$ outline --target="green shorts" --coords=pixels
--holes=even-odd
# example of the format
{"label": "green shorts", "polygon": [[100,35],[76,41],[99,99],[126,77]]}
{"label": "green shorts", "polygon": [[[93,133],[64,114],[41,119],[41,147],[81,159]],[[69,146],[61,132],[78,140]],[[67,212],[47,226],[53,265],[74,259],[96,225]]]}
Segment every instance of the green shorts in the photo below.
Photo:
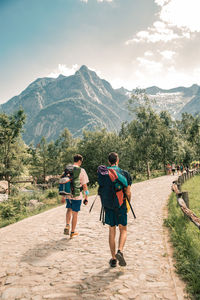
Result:
{"label": "green shorts", "polygon": [[123,209],[122,207],[117,210],[114,210],[105,208],[105,223],[111,226],[111,227],[116,226],[118,226],[120,224],[124,226],[128,225],[127,224],[127,211],[126,207],[124,208]]}

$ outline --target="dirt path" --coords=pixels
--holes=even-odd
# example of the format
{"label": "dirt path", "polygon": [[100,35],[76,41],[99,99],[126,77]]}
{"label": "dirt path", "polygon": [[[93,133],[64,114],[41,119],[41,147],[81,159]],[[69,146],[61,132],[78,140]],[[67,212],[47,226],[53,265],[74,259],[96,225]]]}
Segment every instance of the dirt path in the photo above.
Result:
{"label": "dirt path", "polygon": [[[99,200],[95,205],[91,214],[87,213],[90,206],[82,206],[77,227],[79,236],[71,240],[63,234],[65,211],[64,206],[56,208],[1,229],[0,236],[0,299],[18,299],[22,300],[29,299],[35,300],[46,299],[72,300],[79,299],[99,300],[136,299],[142,300],[157,299],[184,299],[184,285],[177,277],[173,270],[165,231],[163,227],[163,216],[168,197],[171,191],[172,176],[166,176],[132,185],[134,209],[137,216],[135,221],[129,212],[128,238],[124,251],[128,266],[110,269],[108,263],[110,256],[108,244],[108,228],[98,221],[100,208]],[[90,205],[94,198],[90,197]]]}

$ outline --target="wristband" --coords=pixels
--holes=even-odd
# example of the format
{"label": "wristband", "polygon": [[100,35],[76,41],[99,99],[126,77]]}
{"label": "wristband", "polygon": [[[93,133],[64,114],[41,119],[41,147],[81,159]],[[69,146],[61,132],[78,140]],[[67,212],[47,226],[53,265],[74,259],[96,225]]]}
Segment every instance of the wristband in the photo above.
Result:
{"label": "wristband", "polygon": [[89,195],[89,191],[87,189],[85,192],[86,197],[87,196]]}

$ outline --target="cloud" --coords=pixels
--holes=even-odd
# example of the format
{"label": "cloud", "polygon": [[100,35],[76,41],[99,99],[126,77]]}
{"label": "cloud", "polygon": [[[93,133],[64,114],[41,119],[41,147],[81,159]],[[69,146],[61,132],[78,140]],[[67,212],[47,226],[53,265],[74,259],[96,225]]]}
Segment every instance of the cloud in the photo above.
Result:
{"label": "cloud", "polygon": [[162,42],[166,43],[171,41],[191,39],[194,35],[192,37],[192,33],[200,32],[199,12],[200,10],[200,1],[198,0],[154,0],[157,5],[160,6],[160,10],[157,16],[158,20],[145,30],[137,32],[132,39],[127,40],[125,44],[128,45],[135,43],[145,42],[152,43]]}
{"label": "cloud", "polygon": [[[192,32],[196,32],[194,31],[200,32],[199,12],[200,10],[200,1],[198,0],[171,0],[162,6],[160,13],[160,19],[165,22],[178,28],[182,28]],[[156,0],[156,3],[160,1]]]}
{"label": "cloud", "polygon": [[70,68],[69,68],[64,64],[59,64],[57,68],[57,69],[54,70],[54,71],[49,74],[48,73],[48,77],[51,77],[56,78],[61,74],[65,76],[69,76],[74,74],[77,70],[80,67],[76,64],[74,65]]}
{"label": "cloud", "polygon": [[165,50],[163,51],[159,51],[159,52],[163,58],[168,59],[166,60],[171,60],[172,58],[176,53],[176,52],[169,50]]}
{"label": "cloud", "polygon": [[145,57],[139,57],[136,59],[139,63],[139,67],[143,67],[141,68],[148,70],[148,72],[154,74],[161,71],[163,66],[161,62],[156,61],[144,58]]}
{"label": "cloud", "polygon": [[[97,0],[97,2],[113,2],[115,0]],[[82,2],[88,3],[88,0],[79,0]]]}
{"label": "cloud", "polygon": [[155,2],[157,5],[162,6],[169,1],[167,0],[155,0]]}
{"label": "cloud", "polygon": [[153,52],[151,51],[146,51],[144,54],[144,56],[148,57],[153,56]]}
{"label": "cloud", "polygon": [[166,23],[159,21],[155,21],[157,22],[154,22],[152,27],[148,27],[147,30],[141,31],[139,31],[133,39],[126,41],[126,45],[129,45],[135,43],[145,42],[152,43],[156,43],[161,41],[165,43],[169,42],[169,41],[181,39],[186,38],[190,38],[190,34],[187,32],[181,30],[170,28]]}
{"label": "cloud", "polygon": [[137,87],[141,88],[145,88],[156,85],[161,88],[168,89],[173,88],[179,86],[184,86],[188,87],[195,83],[198,84],[197,80],[200,75],[200,68],[197,68],[186,73],[184,70],[177,70],[174,66],[170,66],[167,68],[156,62],[149,62],[147,68],[146,61],[141,61],[141,66],[137,68],[131,73],[130,71],[129,77],[125,79],[117,78],[111,81],[113,87],[116,88],[124,87],[130,90]]}

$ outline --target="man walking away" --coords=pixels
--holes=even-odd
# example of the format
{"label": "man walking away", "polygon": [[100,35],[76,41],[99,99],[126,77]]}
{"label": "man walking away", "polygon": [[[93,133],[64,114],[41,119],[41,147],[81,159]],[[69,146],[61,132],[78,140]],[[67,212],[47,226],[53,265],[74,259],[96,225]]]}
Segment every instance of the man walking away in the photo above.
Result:
{"label": "man walking away", "polygon": [[[79,177],[80,183],[80,193],[78,197],[67,196],[66,201],[66,206],[67,210],[66,215],[66,226],[64,229],[64,234],[68,236],[70,232],[70,238],[74,238],[73,237],[78,235],[78,232],[75,231],[77,223],[78,213],[80,210],[83,198],[82,191],[83,190],[85,197],[84,204],[87,205],[88,201],[88,197],[89,193],[88,189],[87,184],[89,181],[88,176],[85,170],[86,169],[81,168]],[[74,162],[73,167],[78,168],[76,167],[81,167],[83,161],[83,157],[79,154],[74,155]],[[70,221],[71,223],[71,234],[70,231]]]}
{"label": "man walking away", "polygon": [[172,173],[174,176],[176,169],[175,163],[172,163]]}
{"label": "man walking away", "polygon": [[[127,215],[126,196],[131,201],[131,189],[132,179],[129,173],[123,170],[118,167],[119,162],[119,158],[117,153],[111,152],[108,157],[110,167],[107,169],[112,169],[116,171],[116,173],[123,175],[125,177],[126,183],[123,189],[123,202],[121,206],[116,209],[112,209],[104,206],[105,212],[105,223],[109,225],[109,245],[112,258],[110,259],[109,263],[111,267],[116,267],[118,261],[120,266],[126,266],[126,262],[123,255],[123,249],[126,241],[127,235]],[[116,254],[116,245],[115,241],[116,233],[116,226],[119,226],[119,231],[120,231],[118,243],[118,250]],[[99,188],[99,194],[101,198],[103,186]],[[112,202],[113,200],[112,194],[108,197]]]}

